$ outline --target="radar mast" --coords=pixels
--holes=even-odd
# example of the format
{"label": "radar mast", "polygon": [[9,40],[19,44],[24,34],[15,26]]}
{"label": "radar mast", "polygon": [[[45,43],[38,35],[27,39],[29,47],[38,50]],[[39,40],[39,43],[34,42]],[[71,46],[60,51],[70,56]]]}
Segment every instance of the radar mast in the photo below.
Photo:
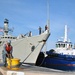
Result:
{"label": "radar mast", "polygon": [[8,19],[5,19],[4,22],[4,35],[8,35],[8,30],[9,32],[8,27],[8,22],[9,24]]}

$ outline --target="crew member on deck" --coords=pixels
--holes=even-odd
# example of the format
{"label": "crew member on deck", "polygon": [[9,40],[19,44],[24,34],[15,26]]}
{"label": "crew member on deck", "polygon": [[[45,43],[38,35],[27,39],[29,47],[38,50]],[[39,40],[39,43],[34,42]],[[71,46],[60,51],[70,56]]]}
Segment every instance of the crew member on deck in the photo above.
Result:
{"label": "crew member on deck", "polygon": [[30,38],[32,36],[32,32],[30,30],[29,35]]}
{"label": "crew member on deck", "polygon": [[6,59],[9,58],[13,58],[12,54],[13,48],[11,44],[11,41],[9,39],[6,44],[4,46],[4,51],[3,49],[2,54],[4,66],[7,66],[7,63]]}
{"label": "crew member on deck", "polygon": [[48,27],[46,24],[45,28],[45,32],[48,28]]}
{"label": "crew member on deck", "polygon": [[39,34],[41,34],[41,29],[42,29],[39,25]]}

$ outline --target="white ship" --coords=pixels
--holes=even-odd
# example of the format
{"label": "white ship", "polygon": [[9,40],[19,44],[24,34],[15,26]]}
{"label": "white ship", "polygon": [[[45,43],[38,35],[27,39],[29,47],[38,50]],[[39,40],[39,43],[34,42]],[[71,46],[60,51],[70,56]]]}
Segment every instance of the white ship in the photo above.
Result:
{"label": "white ship", "polygon": [[[7,19],[5,19],[4,23],[4,27],[2,28],[4,32],[3,31],[3,35],[0,36],[0,60],[2,60],[2,54],[3,46],[6,42],[7,40],[11,40],[11,43],[13,47],[13,55],[15,58],[19,58],[21,61],[21,62],[26,58],[27,58],[24,63],[26,63],[35,64],[38,56],[40,52],[48,38],[50,34],[49,28],[39,35],[28,37],[30,36],[24,36],[26,35],[21,36],[23,35],[16,37],[15,37],[9,34],[10,28],[9,30],[8,23],[9,23]],[[49,26],[49,21],[48,24],[47,26]],[[32,50],[33,48],[33,52]],[[28,59],[27,57],[28,55]]]}

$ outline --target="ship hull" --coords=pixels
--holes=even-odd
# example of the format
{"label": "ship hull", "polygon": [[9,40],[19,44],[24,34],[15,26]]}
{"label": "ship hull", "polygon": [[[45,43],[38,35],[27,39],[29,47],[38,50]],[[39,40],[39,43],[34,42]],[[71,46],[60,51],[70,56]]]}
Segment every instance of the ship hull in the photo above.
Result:
{"label": "ship hull", "polygon": [[50,68],[62,70],[67,71],[75,71],[75,55],[71,56],[70,54],[70,56],[64,55],[60,55],[59,53],[58,58],[55,54],[55,56],[48,56],[43,58],[39,58],[37,62],[37,63],[40,62],[38,66],[40,66]]}
{"label": "ship hull", "polygon": [[[30,64],[35,64],[36,63],[37,58],[46,41],[46,42],[50,34],[48,33],[48,31],[45,31],[45,32],[39,35],[36,36],[28,37],[27,36],[19,39],[12,40],[11,44],[12,44],[13,47],[13,56],[14,58],[19,58],[22,63],[24,61],[24,63],[30,63]],[[0,55],[0,59],[2,59],[2,50],[3,50],[3,45],[2,46],[0,46],[0,53],[1,53],[1,55]],[[34,46],[34,50],[32,51],[32,48]],[[27,58],[27,59],[26,58]],[[25,59],[26,59],[26,60]],[[25,61],[24,61],[25,60]]]}
{"label": "ship hull", "polygon": [[47,57],[44,62],[43,65],[44,67],[56,69],[67,71],[71,71],[75,70],[75,61],[62,60],[55,58],[49,58]]}

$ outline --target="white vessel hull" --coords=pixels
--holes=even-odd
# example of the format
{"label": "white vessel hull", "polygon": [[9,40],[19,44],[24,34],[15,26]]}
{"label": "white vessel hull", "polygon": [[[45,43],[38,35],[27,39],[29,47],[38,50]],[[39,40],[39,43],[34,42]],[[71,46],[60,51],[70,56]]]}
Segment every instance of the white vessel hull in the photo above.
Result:
{"label": "white vessel hull", "polygon": [[[19,58],[21,60],[21,63],[30,54],[30,56],[27,58],[27,60],[25,61],[25,63],[35,64],[36,63],[37,58],[43,46],[43,47],[48,38],[49,37],[50,33],[48,32],[48,30],[46,30],[44,33],[41,34],[36,36],[28,37],[27,36],[22,38],[14,39],[14,40],[12,40],[12,43],[11,43],[13,47],[13,56],[14,58]],[[3,50],[3,45],[0,46],[0,59],[2,59],[2,50]],[[35,46],[35,48],[34,51],[31,53],[32,46]],[[30,53],[31,53],[31,54]]]}

